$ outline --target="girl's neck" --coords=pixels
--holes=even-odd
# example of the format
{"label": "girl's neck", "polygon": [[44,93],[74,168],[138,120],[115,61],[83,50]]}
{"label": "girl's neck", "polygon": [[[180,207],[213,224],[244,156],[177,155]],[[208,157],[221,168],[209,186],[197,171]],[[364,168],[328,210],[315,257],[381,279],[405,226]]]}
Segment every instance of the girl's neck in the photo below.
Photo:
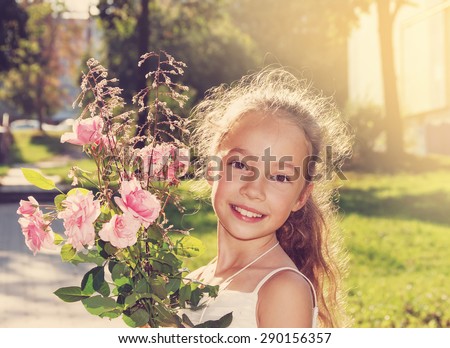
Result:
{"label": "girl's neck", "polygon": [[261,238],[250,240],[240,240],[235,238],[222,227],[219,222],[218,229],[218,255],[216,265],[216,274],[220,274],[232,269],[239,269],[244,267],[260,255],[272,247],[278,242],[275,233]]}

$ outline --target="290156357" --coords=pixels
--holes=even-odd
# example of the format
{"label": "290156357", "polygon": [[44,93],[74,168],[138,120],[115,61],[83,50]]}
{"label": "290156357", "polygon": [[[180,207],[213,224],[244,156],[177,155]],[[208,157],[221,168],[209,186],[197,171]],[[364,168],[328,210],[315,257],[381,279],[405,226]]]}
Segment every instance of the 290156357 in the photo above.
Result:
{"label": "290156357", "polygon": [[270,332],[272,333],[261,333],[261,339],[260,343],[288,343],[286,344],[292,343],[296,344],[297,343],[328,343],[331,337],[331,332],[318,332],[320,333],[310,332],[308,333],[306,332],[302,334],[298,332],[290,333],[276,333]]}

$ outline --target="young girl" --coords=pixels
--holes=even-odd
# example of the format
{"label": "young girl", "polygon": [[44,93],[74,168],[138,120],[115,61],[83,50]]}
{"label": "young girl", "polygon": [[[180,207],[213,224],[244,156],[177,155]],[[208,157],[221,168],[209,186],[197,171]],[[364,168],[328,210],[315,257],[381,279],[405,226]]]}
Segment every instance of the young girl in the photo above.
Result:
{"label": "young girl", "polygon": [[244,77],[230,87],[222,86],[211,90],[207,98],[196,107],[193,113],[195,130],[192,136],[200,157],[207,161],[206,178],[212,189],[211,196],[212,204],[218,219],[218,256],[207,265],[191,273],[188,278],[213,285],[220,285],[217,298],[202,298],[199,310],[189,309],[184,311],[194,324],[217,319],[232,311],[233,317],[230,327],[313,327],[319,324],[324,327],[345,326],[340,281],[345,262],[336,233],[336,211],[332,203],[333,191],[330,173],[340,167],[350,151],[349,136],[336,110],[328,99],[314,95],[304,83],[283,69],[266,69],[259,73]]}

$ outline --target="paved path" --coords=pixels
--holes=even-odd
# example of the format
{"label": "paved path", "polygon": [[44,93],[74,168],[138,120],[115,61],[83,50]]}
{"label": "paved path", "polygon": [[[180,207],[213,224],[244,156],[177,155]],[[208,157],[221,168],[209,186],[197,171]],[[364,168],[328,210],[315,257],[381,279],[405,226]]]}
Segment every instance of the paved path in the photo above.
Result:
{"label": "paved path", "polygon": [[[22,167],[35,169],[40,172],[40,168],[49,168],[61,166],[70,161],[71,157],[67,156],[59,156],[50,161],[46,161],[38,162],[34,164],[15,164],[9,168],[8,172],[4,177],[0,177],[0,185],[2,190],[12,191],[13,190],[22,190],[33,189],[28,182],[24,177],[21,170]],[[45,175],[47,178],[52,180],[57,183],[61,182],[59,176],[51,176]]]}

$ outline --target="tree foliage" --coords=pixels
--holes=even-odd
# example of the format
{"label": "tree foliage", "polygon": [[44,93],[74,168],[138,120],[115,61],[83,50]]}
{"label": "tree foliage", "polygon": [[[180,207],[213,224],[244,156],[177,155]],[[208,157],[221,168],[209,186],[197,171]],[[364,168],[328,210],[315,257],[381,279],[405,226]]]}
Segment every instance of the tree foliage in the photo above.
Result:
{"label": "tree foliage", "polygon": [[[234,26],[227,13],[225,1],[197,0],[186,1],[176,0],[146,0],[130,2],[122,0],[100,0],[98,7],[100,11],[100,21],[103,28],[106,47],[106,59],[111,72],[119,78],[121,86],[126,90],[135,92],[142,88],[135,79],[139,74],[138,68],[135,63],[139,50],[139,45],[143,46],[139,34],[142,30],[141,25],[149,24],[147,41],[149,51],[162,49],[178,57],[189,66],[184,82],[196,91],[199,98],[210,87],[223,82],[229,82],[237,78],[255,65],[253,41],[247,36],[243,34]],[[142,18],[143,7],[148,5],[148,22]]]}
{"label": "tree foliage", "polygon": [[55,12],[50,3],[40,0],[36,0],[32,2],[23,2],[19,4],[28,16],[25,29],[26,37],[20,38],[16,41],[16,46],[10,45],[7,49],[10,53],[9,58],[11,63],[10,68],[2,73],[0,83],[2,87],[0,91],[0,99],[18,114],[27,117],[36,117],[41,123],[69,101],[65,97],[65,91],[62,87],[61,75],[63,70],[67,70],[76,55],[74,55],[80,32],[76,24],[67,21],[63,23],[60,12]]}
{"label": "tree foliage", "polygon": [[13,56],[14,50],[18,48],[19,40],[26,38],[26,31],[25,29],[28,16],[25,10],[18,5],[15,0],[0,0],[0,7],[3,11],[0,11],[0,71],[6,71],[14,67],[14,63]]}

